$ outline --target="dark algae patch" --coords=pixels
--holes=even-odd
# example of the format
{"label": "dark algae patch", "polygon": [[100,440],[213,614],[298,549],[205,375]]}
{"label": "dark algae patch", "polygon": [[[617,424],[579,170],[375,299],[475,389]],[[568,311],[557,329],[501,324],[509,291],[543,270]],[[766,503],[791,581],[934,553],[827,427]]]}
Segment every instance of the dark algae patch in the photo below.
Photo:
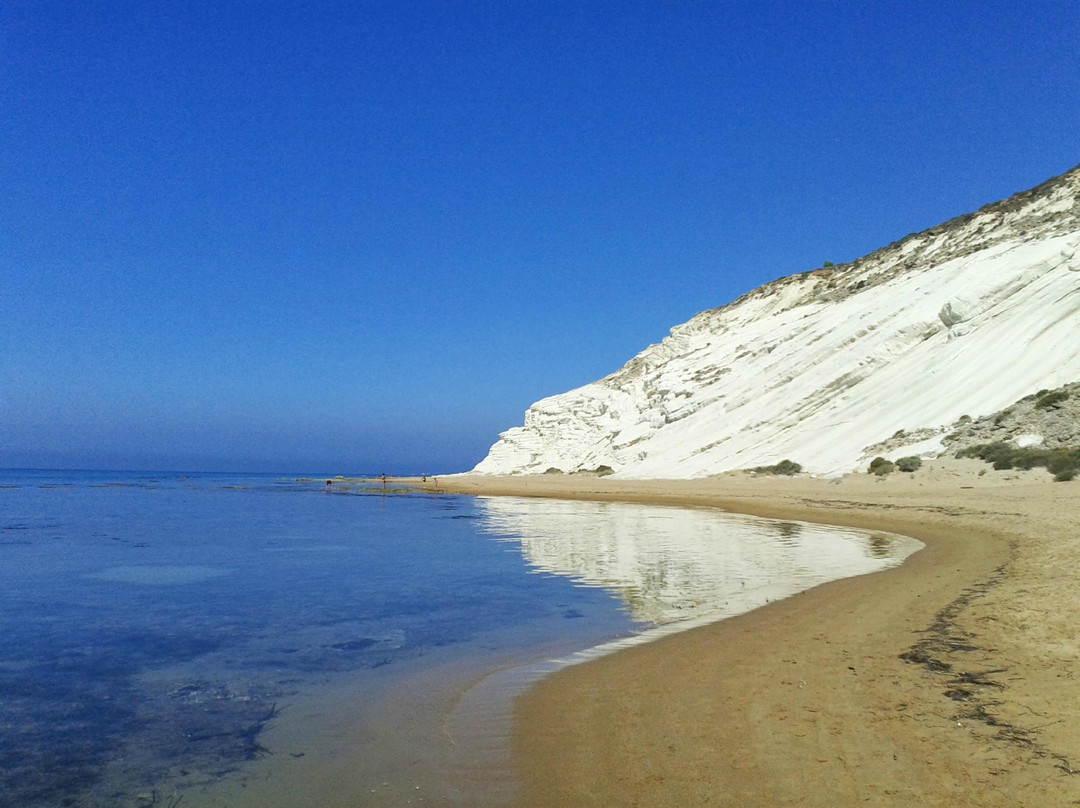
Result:
{"label": "dark algae patch", "polygon": [[1000,705],[1008,687],[1004,679],[1009,670],[1008,665],[973,670],[965,661],[966,655],[984,660],[995,659],[993,649],[981,648],[975,636],[959,627],[958,617],[976,600],[984,596],[1007,577],[1007,565],[1002,565],[986,580],[963,591],[959,597],[938,613],[919,641],[899,656],[904,661],[921,666],[943,686],[943,695],[957,703],[958,711],[952,718],[959,722],[976,722],[990,728],[997,741],[1022,747],[1035,757],[1052,759],[1059,770],[1070,775],[1080,773],[1070,760],[1041,743],[1037,727],[1026,727],[1004,720],[995,713],[994,708]]}
{"label": "dark algae patch", "polygon": [[23,637],[16,647],[4,644],[0,676],[0,791],[5,797],[3,804],[22,808],[124,806],[141,804],[138,795],[154,785],[167,770],[223,773],[259,753],[257,734],[278,709],[272,699],[280,695],[280,688],[253,687],[238,693],[235,683],[183,685],[168,692],[155,692],[155,685],[142,682],[139,675],[151,659],[156,664],[183,663],[216,649],[215,642],[203,638],[136,632],[87,632],[76,642],[70,637],[39,634],[35,642]]}

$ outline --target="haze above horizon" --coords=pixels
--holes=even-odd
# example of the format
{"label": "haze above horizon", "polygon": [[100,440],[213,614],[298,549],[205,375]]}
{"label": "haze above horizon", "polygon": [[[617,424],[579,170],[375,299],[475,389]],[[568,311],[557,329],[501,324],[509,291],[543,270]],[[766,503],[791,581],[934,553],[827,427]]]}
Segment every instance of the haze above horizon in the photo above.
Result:
{"label": "haze above horizon", "polygon": [[597,380],[689,318],[782,275],[854,259],[897,239],[1035,185],[1080,163],[1080,12],[1073,2],[904,4],[412,2],[316,3],[63,3],[41,0],[0,6],[0,420],[0,467],[443,472],[465,470],[537,399]]}

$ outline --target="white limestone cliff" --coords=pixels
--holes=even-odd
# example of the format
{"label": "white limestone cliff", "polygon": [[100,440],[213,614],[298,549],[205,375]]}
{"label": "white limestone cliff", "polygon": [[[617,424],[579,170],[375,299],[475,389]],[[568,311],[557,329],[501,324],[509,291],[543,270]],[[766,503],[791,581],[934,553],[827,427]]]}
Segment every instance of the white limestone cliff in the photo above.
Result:
{"label": "white limestone cliff", "polygon": [[1080,166],[1033,189],[899,241],[850,264],[787,277],[762,286],[729,305],[701,313],[602,380],[534,403],[526,413],[523,425],[504,432],[474,472],[496,474],[542,473],[551,468],[572,472],[608,466],[621,478],[691,478],[794,459],[810,473],[837,474],[859,468],[902,429],[907,439],[891,442],[892,454],[931,453],[941,448],[941,437],[959,417],[989,414],[1040,388],[1052,388],[1080,379]]}

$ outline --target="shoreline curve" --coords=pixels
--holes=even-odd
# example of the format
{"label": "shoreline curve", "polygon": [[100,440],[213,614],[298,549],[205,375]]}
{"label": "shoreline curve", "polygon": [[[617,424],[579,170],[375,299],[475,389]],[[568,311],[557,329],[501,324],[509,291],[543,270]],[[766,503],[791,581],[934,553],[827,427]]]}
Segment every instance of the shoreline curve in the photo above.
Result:
{"label": "shoreline curve", "polygon": [[515,702],[511,757],[520,789],[515,805],[779,806],[914,805],[968,806],[1061,805],[1080,799],[1080,778],[1068,776],[1080,754],[1080,706],[1074,685],[1080,674],[1078,633],[1051,613],[1080,603],[1080,573],[1046,565],[1069,557],[1080,520],[1080,487],[1050,483],[1046,474],[989,473],[974,461],[938,461],[923,472],[884,481],[857,474],[840,480],[754,478],[740,474],[700,480],[621,481],[596,478],[451,476],[441,478],[439,490],[460,494],[534,496],[718,507],[735,512],[895,533],[918,539],[927,545],[896,568],[831,582],[747,613],[559,670],[538,683]]}

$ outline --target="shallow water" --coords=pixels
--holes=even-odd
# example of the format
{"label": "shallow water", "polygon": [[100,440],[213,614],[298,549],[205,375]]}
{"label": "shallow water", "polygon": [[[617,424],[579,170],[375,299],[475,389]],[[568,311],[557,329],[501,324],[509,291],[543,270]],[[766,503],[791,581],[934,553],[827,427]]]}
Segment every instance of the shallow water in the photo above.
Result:
{"label": "shallow water", "polygon": [[268,476],[4,472],[0,482],[0,803],[23,806],[77,806],[232,805],[478,804],[506,797],[505,742],[510,698],[525,681],[584,650],[653,630],[741,611],[825,580],[897,564],[915,546],[895,537],[732,517],[712,511],[615,504],[436,496],[416,493],[396,495]]}

